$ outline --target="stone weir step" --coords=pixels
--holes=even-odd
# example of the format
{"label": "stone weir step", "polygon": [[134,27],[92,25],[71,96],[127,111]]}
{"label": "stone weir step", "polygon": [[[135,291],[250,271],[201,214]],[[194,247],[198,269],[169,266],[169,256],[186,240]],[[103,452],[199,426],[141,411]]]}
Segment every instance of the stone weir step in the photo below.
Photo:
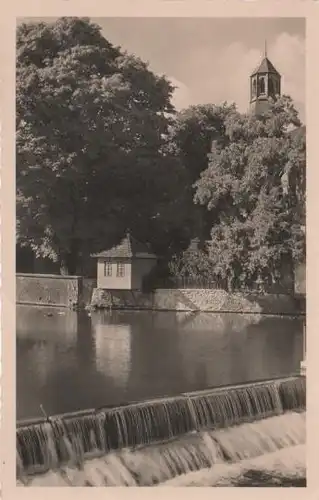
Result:
{"label": "stone weir step", "polygon": [[153,398],[142,400],[132,400],[114,405],[106,405],[96,408],[90,408],[59,414],[49,415],[46,417],[38,417],[19,419],[16,424],[17,429],[23,427],[35,425],[47,422],[56,419],[66,419],[92,415],[104,410],[114,410],[133,405],[142,405],[155,403],[161,401],[171,401],[181,397],[191,397],[213,393],[217,393],[221,391],[260,386],[271,383],[290,381],[295,380],[300,378],[304,379],[303,375],[299,373],[295,373],[288,376],[281,376],[264,379],[255,380],[237,384],[229,384],[211,387],[194,391],[184,392],[174,395],[165,395]]}
{"label": "stone weir step", "polygon": [[108,407],[52,416],[46,419],[18,422],[17,427],[17,468],[25,473],[32,474],[65,464],[75,460],[79,462],[97,456],[105,455],[112,450],[126,448],[133,448],[176,438],[190,432],[223,428],[263,419],[289,412],[304,411],[306,406],[306,377],[294,376],[220,387],[195,392],[183,393],[174,397],[164,397],[151,400],[128,403],[114,407]]}

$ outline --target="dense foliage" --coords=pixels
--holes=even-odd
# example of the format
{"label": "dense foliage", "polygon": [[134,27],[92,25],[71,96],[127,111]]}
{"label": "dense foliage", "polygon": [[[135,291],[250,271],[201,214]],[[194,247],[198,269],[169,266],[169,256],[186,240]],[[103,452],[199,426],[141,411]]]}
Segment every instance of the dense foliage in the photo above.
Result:
{"label": "dense foliage", "polygon": [[188,227],[188,235],[189,239],[196,237],[201,239],[205,239],[209,237],[211,227],[213,222],[211,213],[201,206],[194,204],[194,200],[195,189],[194,184],[198,179],[203,171],[207,169],[208,165],[208,156],[211,150],[212,141],[217,139],[221,145],[225,134],[225,121],[228,115],[235,110],[234,105],[229,105],[225,104],[219,106],[211,104],[191,106],[188,108],[177,113],[172,124],[169,129],[168,146],[180,163],[184,173],[184,188],[182,194],[184,202],[184,222]]}
{"label": "dense foliage", "polygon": [[249,285],[259,280],[268,284],[279,281],[283,268],[288,269],[293,260],[302,260],[304,253],[304,236],[301,225],[301,212],[297,206],[302,204],[301,184],[298,180],[305,177],[305,141],[288,132],[291,127],[299,127],[300,121],[289,97],[283,97],[271,103],[269,112],[261,117],[232,113],[226,118],[225,136],[221,143],[217,140],[213,144],[208,167],[201,175],[196,184],[195,201],[206,207],[214,216],[215,223],[212,227],[208,253],[214,268],[215,275],[228,280],[228,287]]}
{"label": "dense foliage", "polygon": [[172,181],[179,174],[174,170],[177,165],[163,149],[169,121],[166,114],[173,112],[170,100],[173,89],[167,80],[152,73],[142,61],[115,48],[101,35],[100,28],[86,19],[62,18],[52,25],[40,23],[19,25],[17,33],[17,234],[20,245],[30,246],[38,254],[60,262],[66,272],[75,273],[78,259],[84,254],[110,246],[117,242],[127,227],[143,229],[147,234],[138,235],[144,239],[155,232],[151,227],[147,228],[143,221],[155,221],[157,225],[163,211],[177,197],[171,195]]}
{"label": "dense foliage", "polygon": [[[62,18],[52,24],[37,23],[19,25],[17,32],[17,84],[16,93],[17,115],[17,240],[19,245],[31,248],[38,255],[60,263],[62,272],[74,273],[89,254],[116,244],[128,228],[138,240],[150,242],[155,252],[162,256],[160,274],[164,276],[168,259],[170,274],[180,277],[197,277],[227,283],[229,287],[249,286],[259,280],[269,283],[280,279],[283,270],[305,257],[305,176],[306,157],[305,134],[291,99],[286,96],[270,103],[270,112],[260,117],[239,113],[233,105],[197,105],[176,113],[171,103],[173,87],[165,77],[154,75],[145,63],[109,43],[102,35],[99,27],[85,18]],[[196,236],[201,244],[196,250],[188,244]]]}

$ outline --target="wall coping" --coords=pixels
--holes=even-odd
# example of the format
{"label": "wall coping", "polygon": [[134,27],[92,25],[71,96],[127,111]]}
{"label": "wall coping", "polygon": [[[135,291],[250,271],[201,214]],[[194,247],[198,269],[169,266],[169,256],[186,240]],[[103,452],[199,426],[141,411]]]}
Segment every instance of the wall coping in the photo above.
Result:
{"label": "wall coping", "polygon": [[236,296],[234,295],[245,296],[252,295],[256,296],[269,297],[277,296],[290,297],[303,297],[306,295],[304,294],[285,293],[281,292],[262,292],[251,290],[247,290],[239,291],[241,290],[228,291],[221,288],[156,288],[153,292],[159,291],[163,291],[167,292],[172,291],[188,291],[196,292],[201,291],[199,292],[205,291],[222,292],[229,295]]}
{"label": "wall coping", "polygon": [[66,275],[50,274],[44,274],[26,273],[16,273],[16,277],[20,277],[37,278],[45,278],[64,279],[72,279],[76,280],[81,279],[84,277],[82,276]]}
{"label": "wall coping", "polygon": [[125,257],[121,256],[109,256],[111,257],[105,256],[91,256],[99,261],[109,261],[113,262],[120,261],[125,261],[130,262],[138,260],[157,260],[159,259],[155,256],[149,255],[151,256],[129,256]]}

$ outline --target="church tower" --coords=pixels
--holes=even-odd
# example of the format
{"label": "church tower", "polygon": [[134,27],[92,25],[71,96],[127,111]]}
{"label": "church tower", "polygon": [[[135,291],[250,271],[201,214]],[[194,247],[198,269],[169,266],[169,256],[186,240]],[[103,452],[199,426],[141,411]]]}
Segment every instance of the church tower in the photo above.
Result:
{"label": "church tower", "polygon": [[265,113],[268,109],[269,103],[268,98],[274,98],[281,94],[281,76],[267,57],[266,44],[264,56],[259,66],[250,76],[250,105],[251,111],[257,115]]}

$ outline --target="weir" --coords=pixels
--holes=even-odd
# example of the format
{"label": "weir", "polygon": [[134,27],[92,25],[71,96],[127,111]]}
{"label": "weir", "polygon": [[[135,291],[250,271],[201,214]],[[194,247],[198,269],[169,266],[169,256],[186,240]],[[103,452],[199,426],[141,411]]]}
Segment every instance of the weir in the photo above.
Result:
{"label": "weir", "polygon": [[[87,461],[99,457],[113,456],[115,450],[135,449],[152,445],[160,445],[178,438],[196,435],[199,443],[206,439],[210,432],[263,420],[293,412],[304,412],[306,404],[306,383],[304,377],[296,376],[278,379],[213,389],[192,393],[185,393],[176,397],[170,397],[141,402],[137,402],[114,408],[104,408],[71,414],[55,416],[42,421],[17,423],[17,476],[23,477],[65,467],[69,464],[80,466]],[[200,466],[201,460],[196,462],[196,444],[191,440],[192,445],[195,471]],[[205,459],[207,467],[212,459]],[[280,433],[286,430],[280,426]],[[233,444],[236,449],[236,439]],[[226,451],[225,458],[229,458]]]}

